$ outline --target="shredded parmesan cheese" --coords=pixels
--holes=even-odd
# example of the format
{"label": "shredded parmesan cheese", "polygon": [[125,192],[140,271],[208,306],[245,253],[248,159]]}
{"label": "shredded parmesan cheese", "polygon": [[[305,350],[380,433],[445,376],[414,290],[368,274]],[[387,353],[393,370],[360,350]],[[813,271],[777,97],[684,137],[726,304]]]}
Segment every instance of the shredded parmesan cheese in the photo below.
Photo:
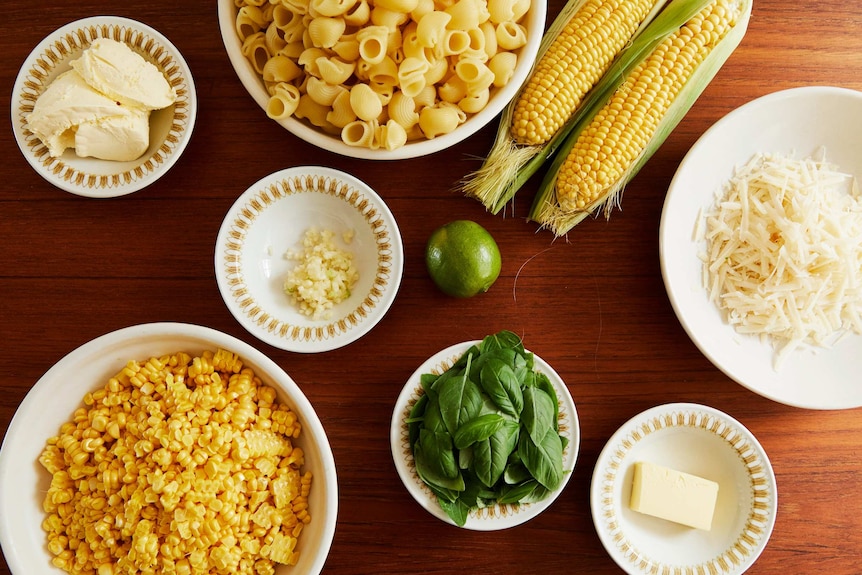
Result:
{"label": "shredded parmesan cheese", "polygon": [[841,335],[862,332],[862,201],[854,178],[822,159],[796,160],[786,156],[757,155],[737,171],[720,192],[716,202],[697,225],[707,244],[703,256],[704,278],[710,299],[723,311],[726,320],[740,333],[756,335],[769,340],[776,348],[775,369],[788,353],[801,346],[826,347],[834,344]]}

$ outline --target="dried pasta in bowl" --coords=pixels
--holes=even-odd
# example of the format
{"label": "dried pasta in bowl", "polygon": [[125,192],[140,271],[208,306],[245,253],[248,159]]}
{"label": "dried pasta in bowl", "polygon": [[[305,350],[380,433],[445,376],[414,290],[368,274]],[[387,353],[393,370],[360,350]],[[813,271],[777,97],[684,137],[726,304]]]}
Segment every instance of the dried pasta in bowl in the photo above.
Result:
{"label": "dried pasta in bowl", "polygon": [[528,26],[526,20],[536,0],[271,0],[232,0],[233,27],[242,47],[242,54],[264,85],[269,103],[263,107],[269,117],[280,122],[292,117],[338,138],[344,145],[361,148],[395,150],[413,142],[435,139],[453,132],[474,116],[486,109],[495,94],[513,82],[530,29],[536,30],[538,44],[544,24],[544,6],[540,7],[541,25]]}

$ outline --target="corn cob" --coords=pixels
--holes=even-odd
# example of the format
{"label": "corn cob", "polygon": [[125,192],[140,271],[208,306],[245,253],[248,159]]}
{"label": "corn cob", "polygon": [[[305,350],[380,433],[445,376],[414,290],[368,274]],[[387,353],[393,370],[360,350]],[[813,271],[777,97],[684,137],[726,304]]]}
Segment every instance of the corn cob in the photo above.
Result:
{"label": "corn cob", "polygon": [[553,149],[550,142],[559,135],[585,96],[602,77],[620,52],[664,4],[666,0],[570,0],[555,20],[543,39],[536,65],[518,95],[503,113],[494,146],[480,169],[466,178],[462,184],[464,193],[479,200],[491,211],[497,213],[514,194],[526,178],[518,182],[516,176],[522,167],[545,150]]}
{"label": "corn cob", "polygon": [[[751,0],[692,0],[689,5],[706,4],[682,25],[667,33],[647,29],[643,35],[661,40],[643,57],[626,63],[627,73],[623,82],[596,111],[585,117],[561,145],[533,203],[529,217],[560,236],[589,215],[603,208],[606,218],[619,203],[621,191],[676,126],[742,39],[750,16]],[[661,30],[665,22],[657,18],[654,24]]]}

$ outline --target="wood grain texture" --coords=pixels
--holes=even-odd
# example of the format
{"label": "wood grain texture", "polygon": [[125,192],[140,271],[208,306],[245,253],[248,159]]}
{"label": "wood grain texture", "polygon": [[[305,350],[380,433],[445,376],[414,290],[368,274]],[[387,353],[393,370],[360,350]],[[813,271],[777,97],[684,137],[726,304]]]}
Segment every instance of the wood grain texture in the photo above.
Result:
{"label": "wood grain texture", "polygon": [[[741,45],[669,139],[625,191],[622,210],[605,219],[587,220],[558,241],[523,220],[537,182],[529,182],[505,218],[488,215],[479,204],[452,190],[490,147],[495,127],[487,127],[462,144],[432,157],[386,163],[347,159],[311,147],[267,119],[245,91],[231,68],[220,38],[215,3],[156,0],[132,3],[79,0],[73,4],[37,1],[5,5],[0,25],[0,108],[9,110],[13,83],[21,63],[41,39],[70,20],[107,13],[137,19],[159,30],[177,45],[193,71],[200,107],[192,142],[176,166],[154,185],[133,195],[106,201],[80,198],[51,187],[29,167],[14,143],[8,112],[0,134],[0,339],[0,435],[28,390],[56,360],[92,338],[128,325],[157,321],[201,323],[243,339],[272,357],[298,382],[315,407],[329,435],[338,469],[340,496],[338,528],[324,573],[333,575],[450,574],[465,568],[477,574],[621,574],[598,540],[589,510],[589,482],[599,452],[616,429],[636,413],[661,403],[687,401],[706,404],[731,414],[755,434],[772,460],[778,483],[779,512],[769,545],[749,572],[758,575],[809,574],[854,575],[862,570],[862,418],[859,410],[814,413],[782,406],[750,393],[715,369],[686,336],[667,299],[659,269],[658,226],[666,188],[686,151],[713,122],[743,103],[775,90],[806,85],[833,85],[862,90],[862,11],[857,1],[823,0],[808,3],[756,0],[749,31]],[[415,367],[442,347],[506,328],[522,334],[528,347],[550,362],[566,381],[579,411],[583,442],[573,478],[560,498],[543,515],[518,528],[496,533],[465,532],[441,523],[415,504],[398,479],[389,451],[388,427],[396,396]],[[377,189],[397,218],[405,244],[404,278],[394,306],[382,322],[357,343],[320,355],[298,355],[272,348],[243,331],[218,296],[213,267],[214,243],[221,221],[236,197],[263,175],[297,165],[327,165],[351,173]],[[438,293],[424,272],[423,245],[434,228],[455,217],[474,219],[491,230],[503,253],[503,274],[490,292],[471,300],[452,300]],[[563,1],[551,0],[548,15],[556,15]],[[0,575],[11,573],[0,558]]]}

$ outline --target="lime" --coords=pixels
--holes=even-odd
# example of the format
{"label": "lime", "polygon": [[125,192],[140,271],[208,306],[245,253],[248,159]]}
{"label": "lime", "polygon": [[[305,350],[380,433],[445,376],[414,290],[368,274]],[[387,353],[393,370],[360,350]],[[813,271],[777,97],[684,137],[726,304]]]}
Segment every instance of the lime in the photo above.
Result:
{"label": "lime", "polygon": [[466,298],[487,291],[498,278],[501,268],[501,255],[495,240],[487,230],[477,223],[469,220],[456,220],[437,228],[431,235],[426,246],[425,258],[428,271],[435,284],[445,293],[453,297]]}

